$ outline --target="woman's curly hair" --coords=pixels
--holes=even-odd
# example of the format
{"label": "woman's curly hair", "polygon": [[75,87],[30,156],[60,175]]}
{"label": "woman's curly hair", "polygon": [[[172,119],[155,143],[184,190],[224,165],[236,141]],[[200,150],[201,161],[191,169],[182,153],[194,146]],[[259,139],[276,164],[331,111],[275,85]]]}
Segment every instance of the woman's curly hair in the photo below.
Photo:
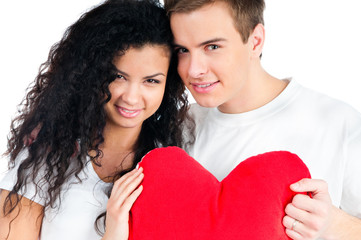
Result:
{"label": "woman's curly hair", "polygon": [[[67,29],[61,41],[52,47],[47,61],[41,65],[39,73],[20,106],[20,113],[12,122],[9,136],[7,153],[10,158],[10,168],[15,165],[19,154],[26,149],[28,153],[27,159],[22,159],[17,172],[17,182],[7,197],[3,210],[6,215],[15,209],[21,198],[17,193],[29,182],[33,182],[38,187],[43,184],[47,185],[45,207],[57,207],[55,202],[59,197],[61,187],[71,176],[75,176],[81,181],[78,176],[86,163],[89,151],[95,151],[97,156],[90,159],[98,165],[97,159],[102,153],[99,147],[104,141],[103,131],[106,123],[106,114],[103,106],[112,98],[107,86],[116,78],[117,70],[112,62],[116,55],[124,52],[131,47],[139,48],[145,45],[159,45],[168,47],[171,55],[172,51],[171,45],[173,40],[168,19],[164,10],[158,2],[149,0],[138,1],[132,0],[109,0],[82,15],[79,20]],[[172,55],[164,97],[159,109],[149,118],[144,121],[135,149],[133,166],[129,169],[123,169],[119,176],[134,168],[144,155],[149,151],[160,146],[181,146],[183,142],[181,126],[183,121],[188,118],[187,111],[188,105],[184,86],[176,71],[176,56]]]}

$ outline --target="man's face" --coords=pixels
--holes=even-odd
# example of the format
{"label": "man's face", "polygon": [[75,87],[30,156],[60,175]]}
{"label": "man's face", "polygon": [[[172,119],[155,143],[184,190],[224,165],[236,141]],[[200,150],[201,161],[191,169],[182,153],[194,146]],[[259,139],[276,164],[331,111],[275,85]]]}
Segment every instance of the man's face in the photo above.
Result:
{"label": "man's face", "polygon": [[175,40],[175,49],[178,55],[179,62],[178,67],[178,71],[185,85],[189,89],[197,103],[205,107],[218,107],[220,111],[227,113],[235,113],[234,107],[242,101],[242,96],[247,90],[247,83],[251,66],[251,53],[252,47],[249,43],[243,44],[240,33],[236,30],[233,19],[226,3],[220,2],[216,2],[189,13],[175,13],[171,15],[170,21]]}

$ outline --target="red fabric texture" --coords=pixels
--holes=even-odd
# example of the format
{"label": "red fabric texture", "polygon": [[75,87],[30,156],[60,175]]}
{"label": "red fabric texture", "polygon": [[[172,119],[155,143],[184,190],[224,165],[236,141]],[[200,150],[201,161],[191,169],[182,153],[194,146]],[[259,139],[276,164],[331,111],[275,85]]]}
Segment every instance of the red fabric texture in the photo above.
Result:
{"label": "red fabric texture", "polygon": [[294,154],[283,151],[265,153],[249,158],[238,165],[221,183],[208,171],[181,149],[176,147],[168,147],[155,149],[146,155],[140,164],[144,169],[143,191],[133,206],[130,217],[130,240],[203,240],[276,239],[289,239],[286,235],[282,222],[285,207],[292,199],[295,194],[289,189],[289,185],[305,177],[309,178],[310,174],[304,163]]}

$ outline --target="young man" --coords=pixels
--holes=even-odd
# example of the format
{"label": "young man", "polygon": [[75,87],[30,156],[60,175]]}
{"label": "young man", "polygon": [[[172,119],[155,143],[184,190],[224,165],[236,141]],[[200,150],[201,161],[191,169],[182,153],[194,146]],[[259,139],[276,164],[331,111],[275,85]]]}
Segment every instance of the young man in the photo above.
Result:
{"label": "young man", "polygon": [[173,33],[175,38],[175,49],[178,55],[178,71],[183,81],[199,105],[192,105],[191,111],[196,121],[196,141],[188,152],[221,181],[229,172],[243,160],[251,156],[274,150],[287,150],[299,155],[309,168],[313,179],[304,179],[290,187],[295,192],[309,191],[313,193],[313,198],[298,194],[286,208],[286,215],[283,220],[287,235],[293,239],[361,239],[361,176],[358,172],[361,167],[361,115],[345,104],[300,86],[296,81],[288,79],[280,80],[270,75],[261,66],[260,58],[264,42],[265,31],[263,25],[264,0],[164,0],[165,7],[169,14]]}

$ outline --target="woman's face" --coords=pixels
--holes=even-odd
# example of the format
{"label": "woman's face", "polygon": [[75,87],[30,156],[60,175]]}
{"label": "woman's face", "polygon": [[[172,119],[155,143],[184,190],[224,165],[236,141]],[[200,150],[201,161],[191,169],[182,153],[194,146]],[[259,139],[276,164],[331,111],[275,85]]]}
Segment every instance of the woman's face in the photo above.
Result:
{"label": "woman's face", "polygon": [[170,52],[165,46],[155,45],[146,45],[140,48],[131,48],[126,51],[124,55],[115,57],[113,63],[118,70],[117,78],[108,86],[111,94],[111,100],[105,105],[105,109],[107,116],[107,125],[113,125],[113,127],[128,128],[133,128],[140,130],[142,122],[154,114],[161,104],[165,89],[167,75],[170,59]]}

